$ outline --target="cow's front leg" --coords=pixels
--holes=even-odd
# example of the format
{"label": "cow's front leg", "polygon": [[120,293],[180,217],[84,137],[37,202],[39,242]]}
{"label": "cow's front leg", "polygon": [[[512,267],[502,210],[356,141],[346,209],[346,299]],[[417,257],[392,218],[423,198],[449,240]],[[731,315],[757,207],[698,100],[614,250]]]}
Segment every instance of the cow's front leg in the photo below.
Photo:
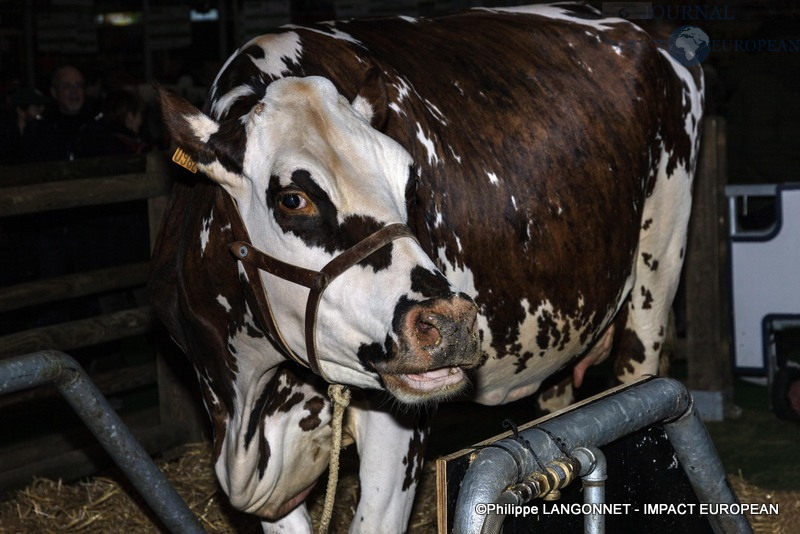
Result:
{"label": "cow's front leg", "polygon": [[304,503],[295,508],[288,514],[279,520],[275,521],[264,521],[261,523],[264,534],[313,534],[313,529],[311,519]]}
{"label": "cow's front leg", "polygon": [[[361,497],[350,529],[350,533],[401,533],[406,531],[417,486],[421,477],[429,430],[428,416],[416,414],[398,415],[387,407],[385,399],[367,400],[353,403],[349,416],[348,426],[357,443],[360,459],[360,477]],[[374,408],[372,404],[384,406]]]}

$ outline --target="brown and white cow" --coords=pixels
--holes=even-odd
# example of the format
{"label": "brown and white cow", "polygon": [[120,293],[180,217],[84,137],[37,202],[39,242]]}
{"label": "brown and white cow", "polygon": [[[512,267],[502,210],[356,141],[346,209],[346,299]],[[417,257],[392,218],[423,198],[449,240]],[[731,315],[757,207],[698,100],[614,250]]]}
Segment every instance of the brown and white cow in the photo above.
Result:
{"label": "brown and white cow", "polygon": [[[154,256],[150,290],[160,317],[196,368],[215,431],[216,474],[235,507],[262,516],[265,531],[309,532],[311,525],[303,500],[328,463],[331,414],[325,380],[362,390],[348,411],[346,426],[360,453],[361,497],[351,531],[402,532],[406,527],[425,443],[424,426],[395,415],[381,390],[410,405],[457,396],[485,404],[503,404],[535,392],[545,378],[572,364],[578,384],[587,365],[616,352],[621,381],[655,373],[684,253],[702,105],[700,73],[676,65],[664,51],[608,44],[650,40],[644,31],[621,19],[603,19],[586,7],[563,5],[497,10],[476,10],[437,19],[393,18],[284,27],[246,43],[221,69],[202,113],[177,96],[161,91],[164,112],[171,135],[208,178],[176,185]],[[385,238],[368,253],[344,262],[341,254],[377,233]],[[307,323],[306,301],[318,299],[314,322]],[[335,269],[323,290],[311,279]],[[242,233],[238,213],[250,239],[241,250]],[[293,360],[315,367],[324,380]]]}

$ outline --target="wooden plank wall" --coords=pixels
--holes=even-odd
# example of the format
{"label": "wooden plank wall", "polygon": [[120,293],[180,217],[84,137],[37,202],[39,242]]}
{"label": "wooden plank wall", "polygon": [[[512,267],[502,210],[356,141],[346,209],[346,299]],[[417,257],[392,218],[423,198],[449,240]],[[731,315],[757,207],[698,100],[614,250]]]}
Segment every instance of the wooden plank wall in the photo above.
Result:
{"label": "wooden plank wall", "polygon": [[[105,395],[121,395],[146,386],[157,387],[159,401],[154,414],[140,417],[132,431],[150,453],[161,452],[187,442],[202,440],[205,418],[200,415],[198,393],[190,390],[195,380],[188,361],[162,332],[149,305],[143,304],[95,316],[13,332],[0,332],[0,358],[48,349],[69,351],[140,336],[153,346],[149,361],[90,373],[91,378]],[[162,153],[151,153],[145,158],[107,158],[4,168],[0,184],[0,224],[9,217],[51,212],[57,218],[58,210],[111,204],[147,198],[149,234],[152,249],[173,179],[182,169],[168,163],[168,157]],[[24,484],[34,475],[69,478],[86,475],[102,465],[97,459],[105,454],[94,444],[76,446],[72,438],[53,434],[0,445],[0,491]],[[0,288],[0,313],[13,313],[31,306],[40,306],[116,290],[143,288],[149,275],[147,261],[68,274],[50,279],[35,279]],[[58,396],[51,387],[0,396],[0,414],[14,412],[26,403],[54,401]],[[31,421],[31,425],[47,425],[47,421]],[[2,429],[12,435],[15,429]]]}

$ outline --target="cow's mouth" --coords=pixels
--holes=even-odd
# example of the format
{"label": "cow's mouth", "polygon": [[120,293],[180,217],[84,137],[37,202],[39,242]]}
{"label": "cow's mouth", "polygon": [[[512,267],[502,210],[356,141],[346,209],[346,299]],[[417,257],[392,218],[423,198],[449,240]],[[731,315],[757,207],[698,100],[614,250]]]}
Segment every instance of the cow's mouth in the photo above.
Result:
{"label": "cow's mouth", "polygon": [[416,403],[434,400],[440,400],[454,395],[464,388],[468,381],[464,370],[457,366],[448,366],[418,373],[388,374],[381,374],[388,390],[399,400],[408,403]]}

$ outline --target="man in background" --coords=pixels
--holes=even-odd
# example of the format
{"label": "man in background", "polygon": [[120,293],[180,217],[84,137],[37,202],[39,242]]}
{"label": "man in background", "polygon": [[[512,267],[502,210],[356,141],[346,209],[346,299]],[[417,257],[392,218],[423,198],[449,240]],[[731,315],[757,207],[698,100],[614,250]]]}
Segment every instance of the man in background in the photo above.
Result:
{"label": "man in background", "polygon": [[31,142],[27,160],[33,162],[64,160],[71,160],[75,158],[74,143],[79,137],[81,130],[93,120],[93,114],[86,104],[85,81],[83,74],[75,67],[68,65],[57,68],[52,77],[50,91],[55,104],[46,110]]}

